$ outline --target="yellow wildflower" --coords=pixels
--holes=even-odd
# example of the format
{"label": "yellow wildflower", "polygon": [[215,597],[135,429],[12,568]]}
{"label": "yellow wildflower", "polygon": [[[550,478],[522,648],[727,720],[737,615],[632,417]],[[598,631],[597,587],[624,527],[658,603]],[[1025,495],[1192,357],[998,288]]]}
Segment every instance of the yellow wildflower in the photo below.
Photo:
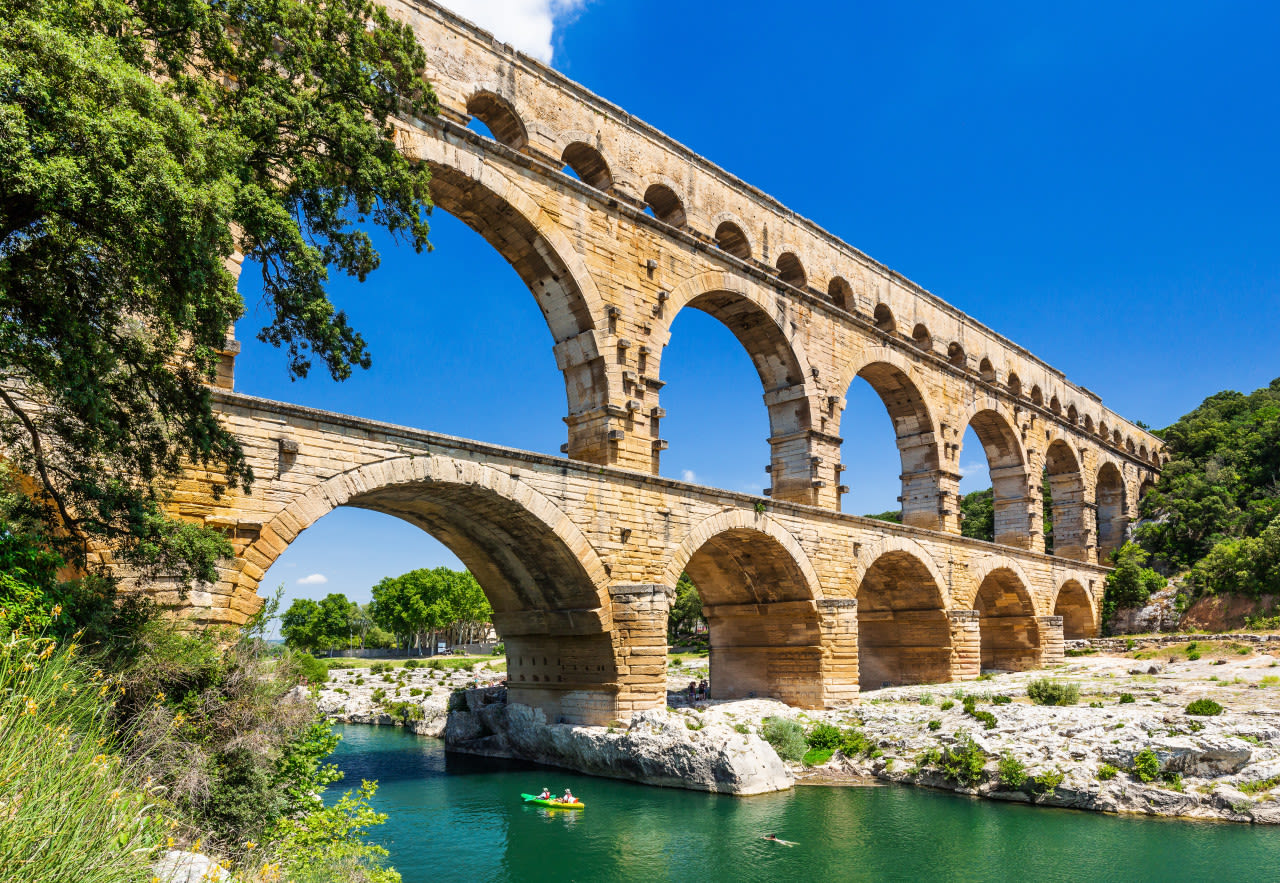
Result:
{"label": "yellow wildflower", "polygon": [[54,619],[57,619],[60,615],[62,611],[62,606],[59,604],[52,607],[51,614]]}
{"label": "yellow wildflower", "polygon": [[26,714],[30,715],[34,715],[38,708],[38,702],[28,696],[24,697],[26,705]]}

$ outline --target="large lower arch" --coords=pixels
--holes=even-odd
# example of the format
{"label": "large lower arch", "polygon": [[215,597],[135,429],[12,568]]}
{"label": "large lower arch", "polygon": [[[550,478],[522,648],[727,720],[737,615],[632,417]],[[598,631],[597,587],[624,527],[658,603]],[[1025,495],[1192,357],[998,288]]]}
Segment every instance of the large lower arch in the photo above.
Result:
{"label": "large lower arch", "polygon": [[536,202],[513,180],[464,140],[431,136],[403,128],[398,134],[400,147],[409,157],[427,164],[432,172],[431,192],[435,205],[453,215],[483,236],[508,262],[532,292],[554,340],[556,361],[565,378],[569,431],[568,456],[603,464],[612,462],[606,412],[616,382],[597,346],[597,332],[605,320],[605,305],[580,255],[553,221],[546,217]]}
{"label": "large lower arch", "polygon": [[580,530],[548,499],[505,472],[477,463],[435,455],[385,460],[337,474],[300,495],[266,525],[240,557],[241,569],[233,603],[249,603],[265,570],[302,531],[339,505],[364,508],[399,517],[428,531],[458,556],[476,577],[494,609],[494,625],[506,644],[511,700],[542,709],[552,721],[605,722],[629,708],[660,703],[661,685],[622,685],[618,674],[618,637],[614,634],[605,568]]}
{"label": "large lower arch", "polygon": [[[899,353],[885,348],[876,348],[867,354],[860,366],[846,378],[842,379],[838,388],[847,389],[857,377],[867,381],[883,403],[891,419],[901,463],[901,510],[903,524],[930,529],[954,529],[959,523],[948,524],[943,516],[947,496],[958,493],[959,475],[942,471],[935,430],[936,424],[926,397],[920,385],[913,378],[914,369]],[[841,429],[845,434],[857,428],[845,426]]]}
{"label": "large lower arch", "polygon": [[1095,603],[1080,581],[1070,578],[1059,587],[1054,606],[1054,615],[1062,617],[1063,639],[1080,639],[1097,637],[1100,631],[1099,614]]}
{"label": "large lower arch", "polygon": [[[994,542],[1026,550],[1035,548],[1040,531],[1034,514],[1026,455],[1013,423],[996,401],[984,399],[973,406],[967,420],[982,446],[987,461],[992,484],[994,508]],[[957,463],[962,455],[961,451],[956,454]]]}
{"label": "large lower arch", "polygon": [[1047,451],[1045,468],[1048,475],[1052,500],[1053,555],[1083,561],[1091,561],[1097,552],[1093,535],[1094,525],[1092,515],[1086,504],[1084,483],[1078,456],[1065,441],[1059,439],[1052,442]]}
{"label": "large lower arch", "polygon": [[713,699],[772,697],[798,707],[823,707],[836,685],[824,662],[824,634],[821,611],[821,591],[813,569],[796,540],[769,517],[735,510],[712,516],[697,525],[673,555],[665,573],[672,586],[681,572],[687,573],[699,591],[710,632],[710,686]]}
{"label": "large lower arch", "polygon": [[979,581],[973,605],[979,616],[981,668],[985,670],[1020,671],[1040,667],[1043,657],[1042,640],[1035,607],[1027,586],[1025,575],[1014,566],[997,566],[990,569]]}
{"label": "large lower arch", "polygon": [[952,652],[951,631],[943,587],[936,569],[922,551],[916,552],[906,545],[894,544],[874,557],[862,576],[857,592],[859,676],[861,689],[865,690],[903,684],[948,682],[952,676]]}
{"label": "large lower arch", "polygon": [[1128,525],[1128,513],[1124,481],[1120,471],[1113,463],[1107,462],[1099,468],[1096,481],[1096,509],[1098,558],[1100,562],[1109,561],[1111,553],[1124,544]]}
{"label": "large lower arch", "polygon": [[652,340],[663,349],[671,338],[671,326],[682,309],[697,309],[715,318],[731,331],[750,357],[759,377],[769,418],[771,455],[770,476],[774,498],[816,504],[812,460],[823,440],[813,434],[812,376],[801,346],[792,343],[790,323],[779,317],[775,296],[767,289],[729,273],[711,272],[692,278],[674,289],[662,310],[661,327],[653,329]]}

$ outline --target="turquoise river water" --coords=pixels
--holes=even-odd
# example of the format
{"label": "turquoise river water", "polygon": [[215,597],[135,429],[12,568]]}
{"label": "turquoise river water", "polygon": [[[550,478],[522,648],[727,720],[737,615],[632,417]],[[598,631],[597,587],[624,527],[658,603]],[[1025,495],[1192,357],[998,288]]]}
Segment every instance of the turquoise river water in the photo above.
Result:
{"label": "turquoise river water", "polygon": [[[779,881],[947,880],[966,881],[1280,881],[1280,829],[1115,816],[1005,804],[904,787],[800,787],[790,792],[747,799],[636,785],[518,763],[444,754],[442,743],[393,728],[346,726],[334,760],[346,776],[335,788],[357,787],[362,777],[380,781],[374,805],[390,817],[371,837],[386,846],[405,883],[512,881]],[[519,795],[545,786],[560,794],[568,786],[588,807],[582,811],[548,810],[524,805]],[[759,839],[766,832],[799,844],[790,848]]]}

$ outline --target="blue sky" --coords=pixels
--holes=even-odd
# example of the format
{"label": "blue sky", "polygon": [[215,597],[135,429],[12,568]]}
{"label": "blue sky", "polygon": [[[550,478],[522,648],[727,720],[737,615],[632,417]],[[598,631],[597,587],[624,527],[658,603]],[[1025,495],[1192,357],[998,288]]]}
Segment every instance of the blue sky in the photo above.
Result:
{"label": "blue sky", "polygon": [[[1253,390],[1280,374],[1280,164],[1276,162],[1280,130],[1280,6],[1244,3],[908,4],[667,2],[658,0],[456,0],[456,8],[741,177],[1060,368],[1122,414],[1161,428],[1219,389]],[[436,213],[431,254],[415,255],[383,241],[383,265],[364,285],[335,279],[332,297],[370,341],[374,367],[339,385],[321,374],[290,384],[281,355],[252,338],[262,321],[253,267],[241,279],[250,314],[239,326],[238,390],[551,454],[565,441],[565,397],[546,328],[524,284],[481,238],[444,213]],[[733,336],[701,312],[680,315],[663,362],[666,451],[663,474],[756,493],[765,480],[767,422],[756,373]],[[421,566],[458,565],[450,552],[416,528],[378,514],[339,509],[303,534],[268,573],[263,590],[284,584],[287,598],[339,591],[365,601],[377,579]],[[842,424],[850,512],[876,512],[896,507],[898,463],[888,418],[868,386],[856,380]],[[981,450],[971,435],[962,458],[965,491],[987,486]]]}

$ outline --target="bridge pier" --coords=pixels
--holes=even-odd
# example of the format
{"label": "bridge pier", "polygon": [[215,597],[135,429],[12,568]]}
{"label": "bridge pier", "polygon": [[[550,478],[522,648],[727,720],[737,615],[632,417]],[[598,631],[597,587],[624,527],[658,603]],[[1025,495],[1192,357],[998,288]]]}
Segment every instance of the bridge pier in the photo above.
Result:
{"label": "bridge pier", "polygon": [[613,584],[609,589],[613,610],[613,645],[617,663],[618,689],[615,712],[609,719],[627,719],[635,711],[666,707],[667,645],[667,618],[675,589],[666,585],[646,583],[642,584]]}
{"label": "bridge pier", "polygon": [[951,651],[951,662],[950,681],[959,681],[976,679],[981,673],[981,650],[980,615],[977,610],[959,609],[947,610],[950,629]]}
{"label": "bridge pier", "polygon": [[1041,656],[1039,662],[1040,666],[1053,666],[1063,663],[1065,659],[1064,628],[1064,619],[1061,615],[1036,616],[1040,637]]}
{"label": "bridge pier", "polygon": [[960,533],[960,501],[959,484],[961,476],[957,473],[937,468],[901,474],[902,488],[902,520],[905,525],[956,534]]}

